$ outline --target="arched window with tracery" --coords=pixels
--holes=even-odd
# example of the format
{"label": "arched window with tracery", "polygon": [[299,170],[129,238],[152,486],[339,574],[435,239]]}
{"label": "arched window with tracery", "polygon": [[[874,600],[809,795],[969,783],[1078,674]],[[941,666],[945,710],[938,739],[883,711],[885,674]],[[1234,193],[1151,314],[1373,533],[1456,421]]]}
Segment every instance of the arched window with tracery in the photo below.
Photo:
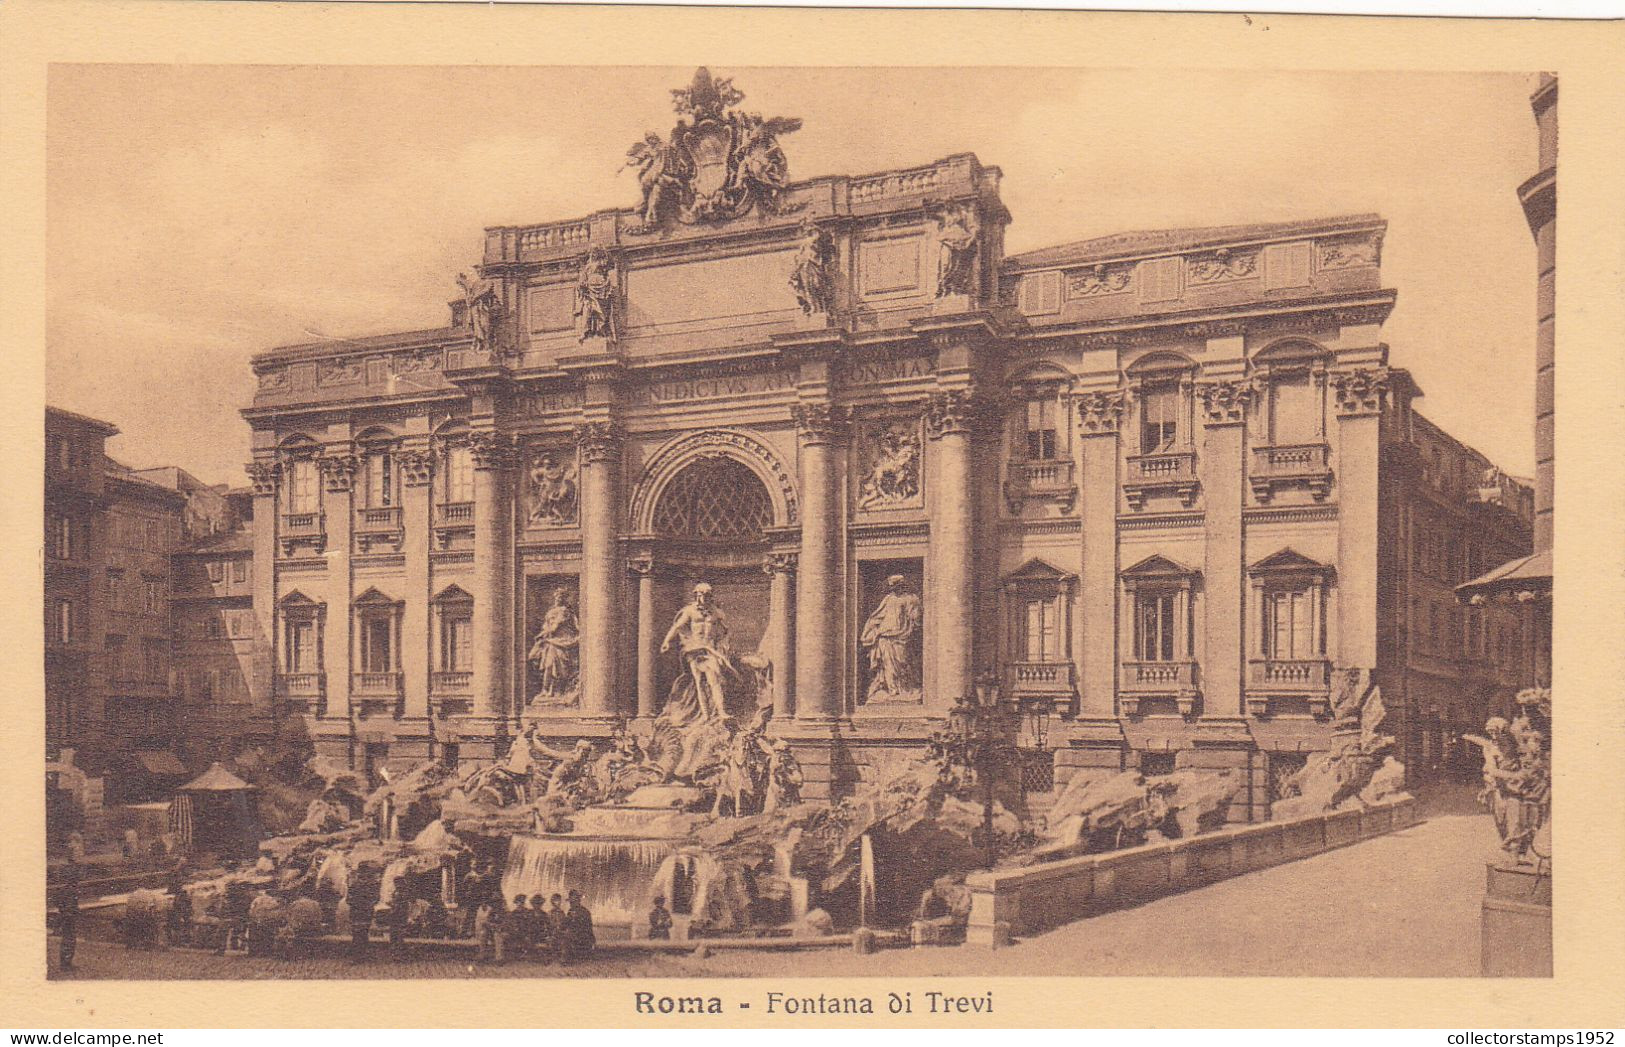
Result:
{"label": "arched window with tracery", "polygon": [[696,540],[727,542],[754,542],[763,540],[765,531],[773,522],[773,507],[765,485],[749,467],[729,457],[719,456],[694,462],[681,470],[661,493],[653,515],[654,532],[663,536]]}

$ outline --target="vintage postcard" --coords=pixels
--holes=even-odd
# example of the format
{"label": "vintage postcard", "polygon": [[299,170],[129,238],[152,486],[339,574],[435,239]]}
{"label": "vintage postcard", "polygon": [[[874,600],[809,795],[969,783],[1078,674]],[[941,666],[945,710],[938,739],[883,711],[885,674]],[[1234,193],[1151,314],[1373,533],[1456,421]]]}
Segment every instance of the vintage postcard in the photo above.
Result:
{"label": "vintage postcard", "polygon": [[[1619,361],[1590,358],[1593,285],[1619,280],[1617,172],[1606,160],[1610,27],[1048,14],[129,5],[29,6],[1,13],[29,118],[29,237],[40,318],[11,341],[44,386],[17,395],[15,563],[41,562],[40,587],[17,581],[26,716],[5,737],[20,802],[40,807],[7,854],[8,978],[39,987],[15,1023],[198,1025],[578,1025],[1617,1024],[1618,965],[1585,939],[1619,927],[1620,886],[1618,808],[1565,767],[1620,773],[1618,690],[1585,683],[1620,616],[1579,592],[1618,571],[1619,524],[1597,517],[1563,547],[1553,491],[1618,485],[1617,409],[1560,390],[1617,381]],[[1315,1018],[1260,980],[1289,977],[1396,996]],[[1150,977],[1224,979],[1224,1010],[1160,1012]],[[200,1005],[210,981],[254,982],[238,1015]],[[1607,467],[1568,464],[1581,431],[1606,432]],[[481,1010],[534,979],[520,1013]]]}

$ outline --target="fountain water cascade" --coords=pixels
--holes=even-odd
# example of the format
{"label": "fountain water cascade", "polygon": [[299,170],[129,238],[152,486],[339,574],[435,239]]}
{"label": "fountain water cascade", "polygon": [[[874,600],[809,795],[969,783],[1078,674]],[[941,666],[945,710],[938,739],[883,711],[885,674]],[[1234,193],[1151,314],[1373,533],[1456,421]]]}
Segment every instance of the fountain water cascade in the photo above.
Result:
{"label": "fountain water cascade", "polygon": [[573,889],[580,890],[597,924],[631,927],[645,920],[655,890],[656,874],[675,848],[674,841],[644,838],[609,838],[568,835],[514,836],[511,840],[507,866],[502,879],[503,897],[542,895],[544,899]]}

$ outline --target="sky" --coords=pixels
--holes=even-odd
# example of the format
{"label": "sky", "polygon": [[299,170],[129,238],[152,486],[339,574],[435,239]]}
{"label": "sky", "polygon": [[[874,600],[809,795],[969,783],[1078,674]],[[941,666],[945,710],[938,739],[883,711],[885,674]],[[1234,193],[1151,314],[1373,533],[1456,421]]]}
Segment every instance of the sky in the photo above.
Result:
{"label": "sky", "polygon": [[[668,90],[688,84],[693,68],[53,65],[47,93],[47,401],[119,425],[108,453],[138,467],[177,464],[208,482],[243,483],[249,431],[239,412],[254,395],[250,356],[282,344],[443,326],[458,273],[479,261],[484,226],[555,221],[637,202],[633,173],[620,170],[629,143],[672,124]],[[1388,219],[1382,276],[1400,297],[1385,331],[1393,365],[1410,369],[1425,393],[1420,410],[1515,474],[1532,474],[1535,249],[1514,192],[1537,168],[1531,75],[1047,69],[713,68],[746,93],[744,109],[805,121],[784,143],[793,179],[912,166],[967,150],[1003,170],[1007,254],[1127,230],[1279,221],[1374,211]]]}

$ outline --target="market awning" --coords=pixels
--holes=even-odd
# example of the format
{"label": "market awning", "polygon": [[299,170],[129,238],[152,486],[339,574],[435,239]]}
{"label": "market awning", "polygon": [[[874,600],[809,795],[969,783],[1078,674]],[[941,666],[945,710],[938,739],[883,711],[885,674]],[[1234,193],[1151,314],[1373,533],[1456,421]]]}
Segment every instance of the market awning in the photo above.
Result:
{"label": "market awning", "polygon": [[156,776],[173,777],[184,777],[188,773],[185,767],[174,753],[168,750],[138,750],[133,753],[134,758],[146,773]]}
{"label": "market awning", "polygon": [[209,769],[192,781],[181,787],[182,792],[232,792],[252,790],[256,787],[244,781],[225,769],[220,763],[216,762]]}
{"label": "market awning", "polygon": [[1522,599],[1532,599],[1537,596],[1550,594],[1552,585],[1552,552],[1548,549],[1503,564],[1486,573],[1455,588],[1458,599],[1467,602],[1478,602],[1492,597],[1505,596]]}

